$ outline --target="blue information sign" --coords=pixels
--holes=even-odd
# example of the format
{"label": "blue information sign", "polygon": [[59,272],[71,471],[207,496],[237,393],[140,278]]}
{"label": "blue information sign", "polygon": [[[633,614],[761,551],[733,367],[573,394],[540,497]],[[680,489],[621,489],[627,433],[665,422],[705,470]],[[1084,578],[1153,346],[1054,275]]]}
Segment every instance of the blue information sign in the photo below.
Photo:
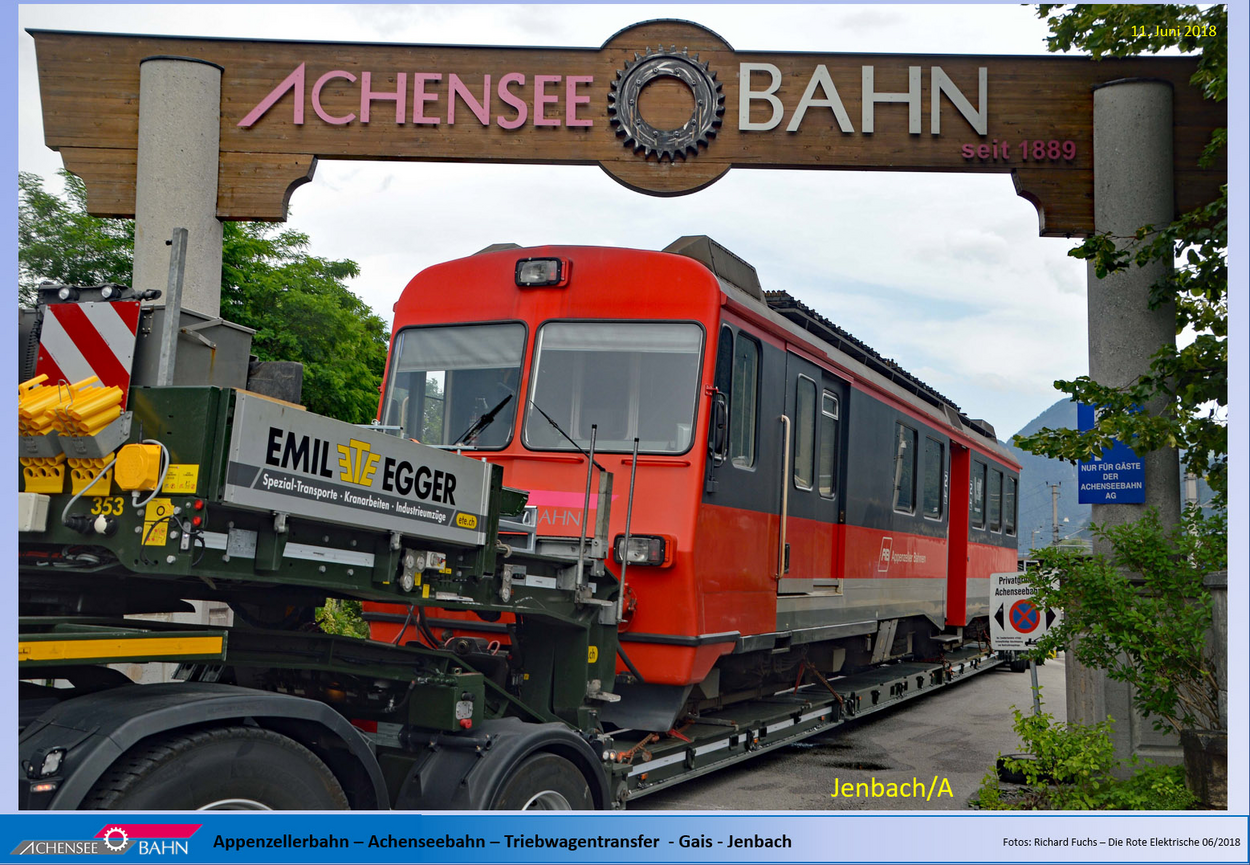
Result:
{"label": "blue information sign", "polygon": [[[1078,462],[1078,502],[1082,504],[1139,504],[1145,502],[1145,473],[1143,461],[1131,448],[1121,442],[1116,442],[1112,447],[1104,451],[1100,459]],[[1093,406],[1078,404],[1078,428],[1083,431],[1093,429],[1095,424],[1095,410]]]}

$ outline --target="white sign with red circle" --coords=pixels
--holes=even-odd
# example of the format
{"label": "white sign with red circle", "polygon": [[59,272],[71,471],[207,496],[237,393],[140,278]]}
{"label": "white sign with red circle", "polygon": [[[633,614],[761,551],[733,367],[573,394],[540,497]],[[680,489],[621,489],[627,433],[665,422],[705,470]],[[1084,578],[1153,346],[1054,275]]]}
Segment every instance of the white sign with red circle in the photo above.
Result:
{"label": "white sign with red circle", "polygon": [[1043,638],[1059,619],[1060,613],[1054,609],[1038,607],[1031,597],[1032,591],[1022,571],[990,574],[990,636],[991,648],[996,651],[1025,651],[1032,648]]}

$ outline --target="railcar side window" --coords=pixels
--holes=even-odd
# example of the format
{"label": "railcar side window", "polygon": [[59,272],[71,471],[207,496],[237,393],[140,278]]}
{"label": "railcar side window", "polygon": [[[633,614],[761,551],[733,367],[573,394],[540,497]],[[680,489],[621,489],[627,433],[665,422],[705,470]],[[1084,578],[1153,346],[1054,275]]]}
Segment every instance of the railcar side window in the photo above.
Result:
{"label": "railcar side window", "polygon": [[1003,509],[1005,528],[1006,534],[1012,536],[1016,535],[1016,504],[1017,498],[1016,494],[1018,480],[1007,476],[1004,490]]}
{"label": "railcar side window", "polygon": [[[603,451],[630,452],[635,435],[642,453],[684,453],[692,443],[703,333],[697,324],[681,322],[555,322],[544,323],[537,336],[531,384],[531,400],[583,449],[589,446],[592,426],[597,428],[596,449]],[[532,406],[525,414],[524,441],[528,448],[547,450],[573,450],[573,446]]]}
{"label": "railcar side window", "polygon": [[927,518],[940,519],[942,515],[944,464],[944,444],[926,436],[924,470],[924,514]]}
{"label": "railcar side window", "polygon": [[753,339],[739,332],[734,343],[729,437],[731,462],[737,467],[748,468],[755,464],[756,454],[756,434],[758,395],[758,375],[760,360],[760,345]]}
{"label": "railcar side window", "polygon": [[915,507],[916,455],[917,431],[899,423],[895,423],[895,458],[893,506],[896,511],[914,513]]}
{"label": "railcar side window", "polygon": [[837,445],[839,422],[839,406],[837,397],[825,390],[822,395],[819,473],[819,492],[822,497],[833,499],[836,495],[837,475]]}
{"label": "railcar side window", "polygon": [[1002,529],[1002,499],[1003,473],[999,470],[995,469],[990,471],[989,498],[989,514],[990,530],[999,533]]}
{"label": "railcar side window", "polygon": [[795,444],[794,467],[794,483],[798,488],[810,490],[813,486],[815,467],[816,400],[816,387],[813,381],[803,376],[798,377],[796,389]]}
{"label": "railcar side window", "polygon": [[[719,332],[713,382],[717,393],[709,419],[709,454],[713,455],[717,464],[726,457],[728,450],[728,426],[731,404],[734,339],[733,329],[726,325],[722,325]],[[725,438],[721,439],[716,430],[716,424],[720,422],[719,415],[715,408],[719,402],[725,407],[725,416],[723,421],[726,425]]]}
{"label": "railcar side window", "polygon": [[384,425],[399,427],[398,434],[435,446],[449,446],[459,443],[480,448],[502,448],[511,438],[519,400],[516,395],[527,330],[521,322],[479,325],[419,327],[401,329],[395,341],[382,416]]}
{"label": "railcar side window", "polygon": [[984,529],[985,525],[986,474],[987,466],[983,463],[973,460],[970,482],[970,521],[973,528]]}
{"label": "railcar side window", "polygon": [[733,330],[727,326],[721,326],[718,344],[714,380],[715,387],[727,396],[730,394],[733,357]]}

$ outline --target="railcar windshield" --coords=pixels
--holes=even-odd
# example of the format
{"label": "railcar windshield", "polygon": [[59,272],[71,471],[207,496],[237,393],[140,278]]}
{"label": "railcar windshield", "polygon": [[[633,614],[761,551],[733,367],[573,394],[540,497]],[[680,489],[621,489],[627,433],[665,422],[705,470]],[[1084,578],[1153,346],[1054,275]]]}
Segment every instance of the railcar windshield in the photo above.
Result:
{"label": "railcar windshield", "polygon": [[596,450],[630,451],[637,436],[641,453],[684,453],[692,442],[703,335],[702,328],[692,323],[654,322],[549,322],[540,328],[536,345],[531,399],[535,405],[527,407],[523,441],[530,448],[546,450],[573,450],[573,446],[534,406],[547,414],[580,447],[589,447],[592,425],[596,425]]}
{"label": "railcar windshield", "polygon": [[395,341],[382,418],[383,425],[400,427],[399,434],[433,446],[469,446],[486,449],[503,447],[511,440],[519,399],[517,393],[526,335],[525,326],[520,323],[406,328],[399,333]]}

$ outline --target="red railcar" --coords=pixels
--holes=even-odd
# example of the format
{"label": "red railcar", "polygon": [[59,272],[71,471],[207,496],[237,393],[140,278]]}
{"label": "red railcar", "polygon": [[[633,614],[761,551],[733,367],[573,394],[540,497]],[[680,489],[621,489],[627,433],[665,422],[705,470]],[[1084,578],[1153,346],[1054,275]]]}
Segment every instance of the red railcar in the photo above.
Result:
{"label": "red railcar", "polygon": [[[620,627],[622,680],[613,689],[626,697],[604,718],[662,730],[688,706],[725,702],[792,682],[804,661],[827,673],[847,672],[904,655],[928,657],[985,631],[990,573],[1015,570],[1018,466],[985,422],[968,419],[956,406],[784,292],[763,292],[752,267],[705,237],[685,237],[660,252],[590,247],[499,247],[424,270],[409,283],[398,302],[379,420],[428,445],[458,446],[504,466],[507,485],[530,491],[540,548],[575,548],[584,521],[583,500],[592,427],[597,461],[616,476],[611,533],[623,537],[634,439],[638,444],[624,619]],[[506,624],[448,616],[434,622],[435,633],[471,631],[506,643]],[[375,639],[394,640],[404,615],[393,608],[365,605]]]}

